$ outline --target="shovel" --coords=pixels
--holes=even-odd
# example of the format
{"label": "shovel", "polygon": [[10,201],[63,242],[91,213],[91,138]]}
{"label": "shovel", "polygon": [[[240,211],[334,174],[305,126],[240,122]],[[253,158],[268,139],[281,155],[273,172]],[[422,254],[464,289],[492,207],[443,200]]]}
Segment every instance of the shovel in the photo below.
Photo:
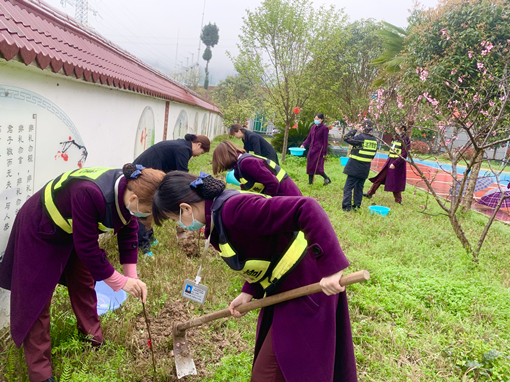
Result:
{"label": "shovel", "polygon": [[[195,327],[214,320],[231,316],[229,309],[224,309],[181,323],[175,323],[172,332],[174,353],[177,375],[179,379],[188,375],[196,375],[197,373],[195,365],[190,353],[186,336],[186,330],[192,327]],[[239,305],[236,310],[242,313],[276,304],[282,302],[312,294],[321,292],[322,290],[320,283],[316,283],[310,285],[291,290],[247,303]],[[369,272],[365,270],[341,276],[340,285],[345,286],[364,281],[369,280]]]}

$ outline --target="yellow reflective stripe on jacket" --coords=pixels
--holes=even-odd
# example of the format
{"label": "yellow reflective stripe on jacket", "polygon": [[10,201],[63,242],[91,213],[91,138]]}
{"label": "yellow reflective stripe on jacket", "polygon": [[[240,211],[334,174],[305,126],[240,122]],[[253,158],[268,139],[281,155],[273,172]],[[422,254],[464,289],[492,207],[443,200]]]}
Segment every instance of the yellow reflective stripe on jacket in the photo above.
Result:
{"label": "yellow reflective stripe on jacket", "polygon": [[362,162],[371,162],[373,158],[360,157],[352,154],[351,153],[350,158],[352,158]]}
{"label": "yellow reflective stripe on jacket", "polygon": [[[52,221],[65,232],[69,234],[73,234],[72,219],[67,219],[63,217],[54,202],[53,193],[62,187],[67,180],[71,177],[82,178],[82,179],[87,178],[93,180],[97,179],[112,168],[100,167],[95,167],[91,168],[87,168],[72,170],[62,174],[60,177],[51,181],[45,186],[44,193],[44,206]],[[98,222],[98,230],[102,232],[108,232],[114,229],[106,227],[102,222]]]}
{"label": "yellow reflective stripe on jacket", "polygon": [[65,232],[72,235],[72,220],[71,223],[62,216],[58,210],[56,206],[52,197],[52,182],[49,182],[46,186],[44,191],[44,195],[45,207],[53,222]]}
{"label": "yellow reflective stripe on jacket", "polygon": [[398,141],[394,141],[390,144],[392,144],[389,155],[390,158],[398,158],[402,152],[402,142]]}
{"label": "yellow reflective stripe on jacket", "polygon": [[247,260],[243,268],[240,272],[245,278],[249,283],[253,283],[258,282],[264,277],[271,263],[266,260]]}
{"label": "yellow reflective stripe on jacket", "polygon": [[96,179],[107,171],[114,168],[100,167],[93,167],[91,168],[85,168],[69,171],[61,175],[60,179],[54,186],[54,190],[59,189],[66,180],[70,177],[84,177],[95,180]]}
{"label": "yellow reflective stripe on jacket", "polygon": [[299,232],[297,236],[294,240],[289,248],[284,255],[272,270],[270,282],[281,279],[286,273],[294,267],[301,258],[302,254],[306,249],[308,245],[303,232]]}
{"label": "yellow reflective stripe on jacket", "polygon": [[228,243],[224,244],[219,244],[220,251],[221,253],[219,254],[223,257],[228,258],[235,256],[236,254],[234,250],[232,248]]}

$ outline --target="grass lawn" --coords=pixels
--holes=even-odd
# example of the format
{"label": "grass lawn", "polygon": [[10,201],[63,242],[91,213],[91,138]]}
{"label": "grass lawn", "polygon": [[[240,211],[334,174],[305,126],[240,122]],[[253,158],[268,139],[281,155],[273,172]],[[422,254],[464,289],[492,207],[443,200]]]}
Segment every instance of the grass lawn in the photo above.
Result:
{"label": "grass lawn", "polygon": [[[345,177],[338,158],[328,157],[325,168],[333,183],[325,188],[319,176],[312,189],[307,183],[304,158],[288,157],[284,167],[305,195],[315,197],[326,210],[337,233],[340,244],[351,264],[346,273],[367,269],[372,274],[369,282],[348,287],[352,328],[360,381],[510,381],[510,227],[498,222],[493,224],[476,265],[464,251],[452,230],[446,216],[438,215],[439,209],[429,201],[428,215],[419,206],[425,204],[426,194],[409,186],[403,196],[403,205],[394,204],[392,194],[380,190],[371,200],[365,199],[361,211],[343,213],[341,205]],[[60,381],[151,381],[152,368],[141,304],[130,297],[123,307],[102,317],[102,328],[108,344],[95,352],[79,338],[75,327],[76,322],[64,287],[57,287],[51,311],[54,373]],[[176,381],[171,352],[172,346],[170,333],[172,320],[184,320],[223,308],[238,294],[243,282],[229,270],[216,253],[206,259],[203,283],[210,287],[208,300],[204,306],[183,302],[179,296],[184,278],[195,278],[200,259],[185,257],[177,244],[173,221],[155,231],[160,244],[154,248],[154,258],[145,258],[140,254],[138,269],[140,278],[147,283],[149,291],[147,307],[151,321],[158,368],[155,381]],[[257,313],[252,312],[240,319],[223,319],[193,331],[190,341],[199,376],[183,379],[189,381],[249,381]],[[28,381],[22,350],[16,350],[5,328],[0,334],[0,381]],[[473,211],[460,218],[469,238],[478,237],[488,218]],[[199,170],[211,172],[211,152],[190,161],[190,171],[197,174]],[[108,239],[102,244],[108,251],[110,260],[119,270],[115,239]],[[367,206],[373,203],[391,207],[389,216],[370,215]],[[213,147],[221,140],[215,139]]]}

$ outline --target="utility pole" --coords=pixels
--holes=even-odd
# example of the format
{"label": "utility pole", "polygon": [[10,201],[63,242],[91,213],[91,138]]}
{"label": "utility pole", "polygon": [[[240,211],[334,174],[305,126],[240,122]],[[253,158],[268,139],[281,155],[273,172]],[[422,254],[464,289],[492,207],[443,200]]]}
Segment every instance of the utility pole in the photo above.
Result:
{"label": "utility pole", "polygon": [[177,68],[178,56],[178,49],[179,33],[179,29],[178,27],[177,40],[176,49],[175,64],[175,68]]}
{"label": "utility pole", "polygon": [[99,13],[96,10],[89,6],[88,0],[61,0],[62,7],[68,4],[75,6],[75,19],[79,22],[86,26],[89,26],[88,21],[88,14],[89,10],[93,12],[95,16]]}
{"label": "utility pole", "polygon": [[80,22],[85,25],[88,25],[88,1],[86,0],[76,0],[75,11],[75,18]]}
{"label": "utility pole", "polygon": [[200,35],[202,32],[204,19],[205,9],[206,0],[204,0],[203,10],[202,17],[201,26],[199,36],[198,50],[197,63],[198,63],[200,58],[201,42]]}

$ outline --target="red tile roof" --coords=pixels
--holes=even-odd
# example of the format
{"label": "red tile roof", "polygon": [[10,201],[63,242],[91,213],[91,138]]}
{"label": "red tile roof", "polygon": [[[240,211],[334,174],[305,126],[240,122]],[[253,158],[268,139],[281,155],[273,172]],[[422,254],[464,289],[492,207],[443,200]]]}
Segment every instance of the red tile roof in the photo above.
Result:
{"label": "red tile roof", "polygon": [[40,0],[0,0],[0,53],[6,61],[19,57],[26,65],[34,64],[44,70],[48,68],[55,72],[74,78],[110,86],[199,107],[220,113],[218,108],[203,99],[197,94],[114,44],[70,17]]}

